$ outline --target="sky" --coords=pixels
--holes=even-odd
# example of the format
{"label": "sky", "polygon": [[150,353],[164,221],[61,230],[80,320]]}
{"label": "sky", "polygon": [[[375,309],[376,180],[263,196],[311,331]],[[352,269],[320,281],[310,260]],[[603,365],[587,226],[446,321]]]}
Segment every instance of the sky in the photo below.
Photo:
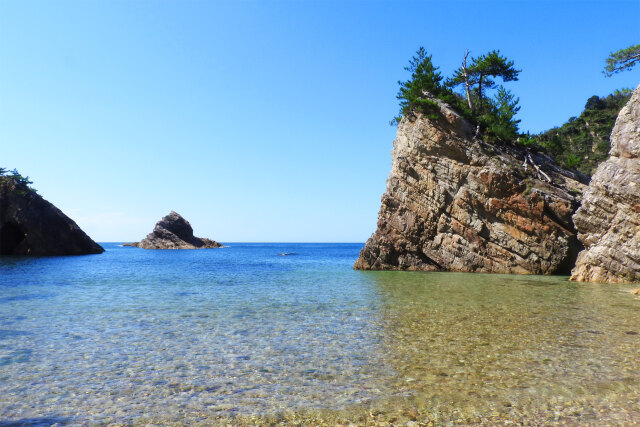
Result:
{"label": "sky", "polygon": [[605,79],[602,70],[608,53],[640,42],[640,1],[538,1],[516,0],[494,1],[305,1],[168,1],[21,1],[0,0],[0,166],[29,175],[39,193],[77,222],[96,242],[140,241],[161,217],[174,210],[190,221],[196,235],[224,242],[364,242],[375,230],[380,201],[391,164],[390,152],[396,129],[388,124],[398,111],[398,81],[409,77],[403,67],[422,45],[445,76],[458,67],[467,48],[473,57],[497,48],[521,70],[519,81],[507,85],[520,99],[520,130],[534,133],[558,126],[580,113],[591,95],[606,95],[620,88],[635,88],[640,82],[640,67]]}

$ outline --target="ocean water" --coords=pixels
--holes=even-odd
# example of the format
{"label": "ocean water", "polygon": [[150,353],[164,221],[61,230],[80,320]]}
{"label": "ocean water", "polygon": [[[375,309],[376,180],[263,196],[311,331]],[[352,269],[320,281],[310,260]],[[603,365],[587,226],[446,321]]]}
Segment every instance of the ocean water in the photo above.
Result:
{"label": "ocean water", "polygon": [[365,272],[351,270],[362,244],[234,244],[213,250],[150,251],[105,243],[105,254],[75,257],[0,258],[0,425],[56,425],[317,424],[402,425],[418,421],[442,426],[504,423],[599,425],[640,424],[640,300],[626,292],[632,287],[570,283],[567,278],[445,273]]}

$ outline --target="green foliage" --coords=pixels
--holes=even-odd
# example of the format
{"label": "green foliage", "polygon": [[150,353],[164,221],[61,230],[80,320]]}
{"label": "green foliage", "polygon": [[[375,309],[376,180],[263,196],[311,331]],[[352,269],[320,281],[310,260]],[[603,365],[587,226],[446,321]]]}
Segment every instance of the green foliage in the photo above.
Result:
{"label": "green foliage", "polygon": [[[449,78],[444,80],[437,67],[433,65],[431,56],[421,47],[405,69],[411,73],[411,78],[405,82],[399,81],[400,88],[397,97],[400,101],[400,115],[392,120],[391,124],[397,124],[404,115],[419,111],[434,119],[440,115],[437,100],[444,101],[479,128],[483,139],[492,142],[514,142],[524,147],[545,152],[568,168],[576,168],[588,175],[592,175],[599,163],[607,158],[610,150],[609,138],[618,113],[631,96],[631,89],[618,90],[605,97],[593,96],[587,100],[584,111],[577,117],[571,117],[563,126],[535,135],[519,134],[517,116],[519,99],[495,80],[500,79],[504,82],[517,81],[520,70],[515,69],[513,62],[502,56],[498,50],[473,58],[467,63],[467,53],[460,68]],[[640,44],[610,54],[605,71],[607,75],[630,69],[640,61]],[[464,95],[453,90],[463,88]]]}
{"label": "green foliage", "polygon": [[[514,118],[519,109],[517,105],[519,100],[509,91],[496,83],[495,78],[501,78],[504,82],[517,80],[520,71],[514,68],[513,61],[509,61],[496,50],[472,59],[470,65],[465,68],[470,86],[471,103],[452,89],[466,83],[462,68],[456,71],[452,77],[443,82],[443,77],[424,48],[420,47],[405,69],[411,73],[411,78],[406,81],[399,81],[400,88],[397,97],[400,101],[400,114],[391,121],[392,125],[398,124],[402,116],[414,112],[421,112],[434,119],[438,117],[440,111],[434,97],[445,102],[474,124],[479,126],[484,138],[491,141],[513,141],[518,135],[518,121]],[[494,96],[488,98],[489,93]]]}
{"label": "green foliage", "polygon": [[26,177],[22,176],[17,170],[18,169],[9,170],[5,168],[0,168],[0,183],[8,181],[8,180],[12,180],[20,184],[28,187],[35,191],[36,190],[29,186],[33,183],[28,176]]}
{"label": "green foliage", "polygon": [[518,123],[521,121],[514,118],[516,114],[520,109],[518,105],[519,99],[514,96],[510,91],[500,86],[494,98],[489,98],[484,113],[478,119],[482,129],[485,129],[485,138],[491,141],[515,141],[518,137]]}
{"label": "green foliage", "polygon": [[472,58],[470,63],[467,67],[465,60],[462,67],[458,68],[447,82],[450,87],[454,87],[469,84],[471,91],[470,95],[475,98],[472,103],[475,107],[473,113],[479,115],[486,114],[487,110],[491,111],[491,105],[485,105],[486,91],[498,88],[495,78],[501,78],[503,82],[516,81],[521,70],[515,70],[513,61],[509,61],[506,57],[500,56],[499,50],[493,50],[487,54]]}
{"label": "green foliage", "polygon": [[537,147],[538,147],[539,142],[535,136],[531,136],[529,132],[526,133],[528,134],[522,134],[516,139],[516,143],[524,147],[530,148]]}
{"label": "green foliage", "polygon": [[432,62],[432,56],[427,54],[426,50],[421,46],[409,62],[409,66],[404,68],[411,73],[411,79],[404,82],[398,81],[400,88],[396,98],[400,100],[400,109],[399,116],[394,118],[391,122],[392,125],[399,123],[402,116],[413,111],[419,111],[433,117],[439,112],[438,104],[433,100],[428,98],[427,93],[437,98],[441,95],[446,95],[447,89],[441,84],[443,77],[438,71],[439,67],[434,66]]}
{"label": "green foliage", "polygon": [[572,169],[576,167],[580,162],[582,159],[574,154],[575,153],[568,153],[565,164],[568,168]]}
{"label": "green foliage", "polygon": [[619,50],[615,52],[612,52],[606,60],[606,65],[603,72],[605,76],[609,77],[616,73],[623,71],[630,70],[640,61],[640,44],[629,46],[628,48]]}
{"label": "green foliage", "polygon": [[610,147],[610,142],[609,138],[619,111],[628,101],[632,93],[631,89],[618,90],[605,97],[592,96],[586,102],[584,111],[577,117],[572,117],[562,126],[547,131],[533,137],[520,138],[522,142],[535,147],[554,157],[558,162],[570,168],[575,168],[590,176],[600,163],[608,158]]}

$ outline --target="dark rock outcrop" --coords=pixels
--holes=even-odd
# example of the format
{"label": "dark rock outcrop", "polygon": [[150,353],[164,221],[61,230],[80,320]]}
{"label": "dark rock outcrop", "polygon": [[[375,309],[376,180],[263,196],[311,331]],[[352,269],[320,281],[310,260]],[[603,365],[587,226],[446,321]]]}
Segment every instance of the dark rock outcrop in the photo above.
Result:
{"label": "dark rock outcrop", "polygon": [[575,267],[572,272],[571,280],[620,283],[627,282],[640,282],[640,85],[634,92],[626,106],[620,111],[611,135],[612,146],[609,159],[599,165],[588,187],[584,193],[582,205],[573,217],[578,233],[578,237],[586,249],[580,253]]}
{"label": "dark rock outcrop", "polygon": [[98,254],[104,252],[103,248],[86,235],[73,220],[68,217],[52,204],[44,199],[33,190],[23,184],[19,183],[12,179],[6,178],[0,181],[0,255],[17,255],[40,256],[69,255]]}
{"label": "dark rock outcrop", "polygon": [[211,239],[195,237],[193,234],[193,230],[189,222],[176,212],[172,211],[156,224],[152,233],[148,234],[141,242],[129,244],[128,246],[133,246],[145,249],[186,249],[217,248],[222,247],[223,245]]}
{"label": "dark rock outcrop", "polygon": [[512,145],[490,145],[475,137],[472,125],[439,100],[441,118],[434,120],[420,114],[403,118],[399,125],[392,153],[392,168],[380,209],[377,230],[367,242],[354,265],[355,269],[372,269],[479,272],[533,274],[568,274],[581,248],[571,217],[580,204],[580,196],[588,179],[583,174],[562,169],[550,158]]}

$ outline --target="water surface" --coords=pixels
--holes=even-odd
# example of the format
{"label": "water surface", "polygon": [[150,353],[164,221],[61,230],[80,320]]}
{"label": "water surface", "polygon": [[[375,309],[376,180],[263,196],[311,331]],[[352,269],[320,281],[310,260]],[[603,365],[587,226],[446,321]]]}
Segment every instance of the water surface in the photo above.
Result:
{"label": "water surface", "polygon": [[401,424],[415,420],[437,424],[492,424],[505,421],[538,424],[611,425],[640,422],[640,301],[625,292],[629,287],[569,283],[566,278],[442,273],[362,272],[350,269],[361,244],[231,244],[227,248],[207,250],[151,251],[105,243],[105,254],[79,257],[35,258],[5,258],[0,261],[0,423],[49,424],[206,424],[228,422],[246,424],[339,422]]}

